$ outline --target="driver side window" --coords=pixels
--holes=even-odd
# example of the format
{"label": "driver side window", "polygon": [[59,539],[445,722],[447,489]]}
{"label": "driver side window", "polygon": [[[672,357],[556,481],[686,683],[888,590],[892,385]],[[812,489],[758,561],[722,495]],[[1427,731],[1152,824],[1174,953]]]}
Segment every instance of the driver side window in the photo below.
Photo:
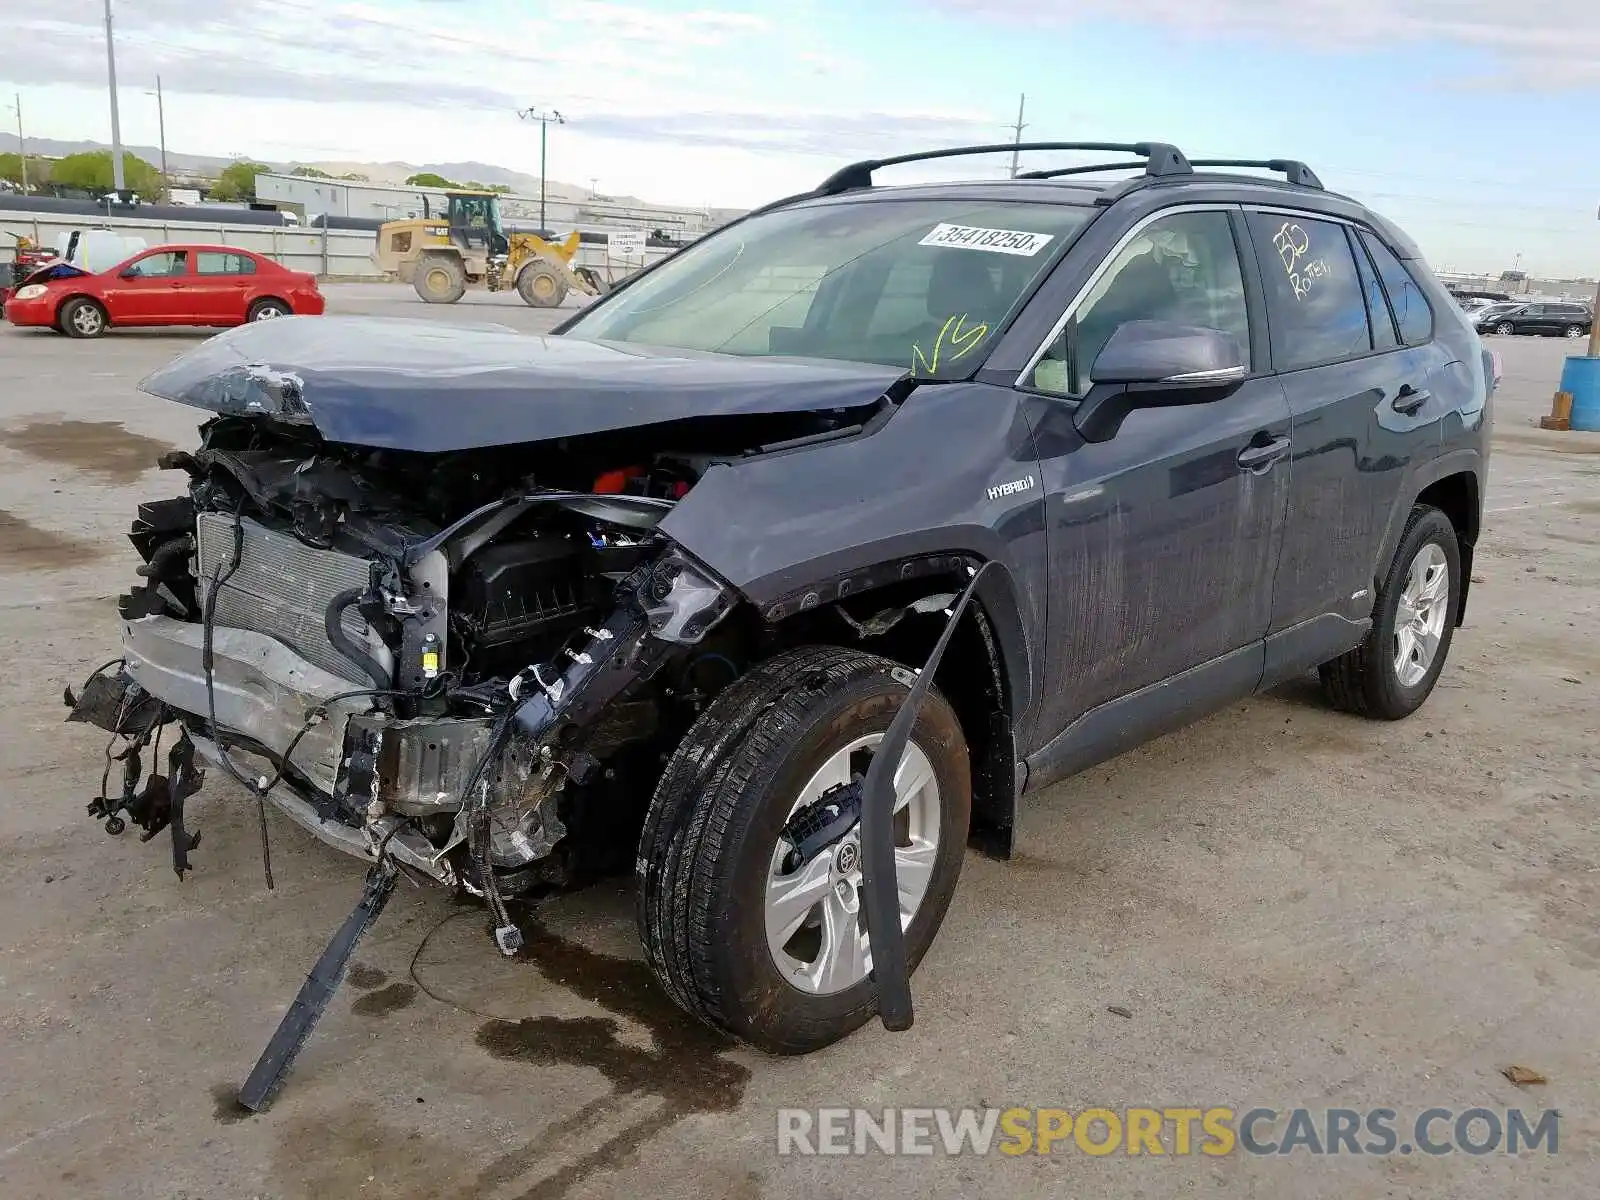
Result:
{"label": "driver side window", "polygon": [[1177,213],[1146,225],[1113,259],[1035,368],[1030,382],[1035,389],[1057,395],[1081,398],[1090,388],[1094,360],[1118,326],[1128,321],[1155,320],[1214,329],[1234,335],[1244,348],[1250,345],[1247,308],[1238,253],[1228,214],[1220,211]]}

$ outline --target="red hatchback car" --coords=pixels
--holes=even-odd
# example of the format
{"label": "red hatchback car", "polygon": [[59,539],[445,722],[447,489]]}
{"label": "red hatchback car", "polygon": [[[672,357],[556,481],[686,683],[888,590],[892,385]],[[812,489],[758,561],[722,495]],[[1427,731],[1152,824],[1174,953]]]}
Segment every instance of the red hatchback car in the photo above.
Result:
{"label": "red hatchback car", "polygon": [[206,245],[165,245],[147,249],[100,273],[92,274],[64,262],[47,264],[22,281],[4,305],[4,315],[14,325],[53,327],[73,337],[95,338],[111,327],[169,325],[229,326],[287,315],[321,315],[326,304],[313,275],[286,268],[267,257],[235,247]]}

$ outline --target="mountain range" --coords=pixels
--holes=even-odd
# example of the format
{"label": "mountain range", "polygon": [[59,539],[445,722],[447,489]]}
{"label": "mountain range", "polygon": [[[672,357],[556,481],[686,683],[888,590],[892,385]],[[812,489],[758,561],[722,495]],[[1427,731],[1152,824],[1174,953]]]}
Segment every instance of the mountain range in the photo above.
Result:
{"label": "mountain range", "polygon": [[[354,174],[365,175],[372,183],[402,185],[409,176],[420,173],[435,173],[449,180],[507,186],[522,195],[538,194],[539,178],[492,164],[477,162],[412,163],[400,162],[279,161],[258,159],[278,171],[289,171],[296,167],[311,167],[335,176]],[[223,157],[189,154],[169,148],[166,153],[167,171],[174,176],[214,176],[234,160]],[[108,145],[96,142],[27,137],[28,155],[54,159],[78,153],[110,150]],[[549,179],[545,194],[554,199],[576,201],[590,198],[590,189]],[[126,144],[123,149],[159,167],[162,153],[157,146]],[[19,151],[16,134],[0,132],[0,153]],[[602,198],[624,204],[646,204],[636,197],[608,195]]]}

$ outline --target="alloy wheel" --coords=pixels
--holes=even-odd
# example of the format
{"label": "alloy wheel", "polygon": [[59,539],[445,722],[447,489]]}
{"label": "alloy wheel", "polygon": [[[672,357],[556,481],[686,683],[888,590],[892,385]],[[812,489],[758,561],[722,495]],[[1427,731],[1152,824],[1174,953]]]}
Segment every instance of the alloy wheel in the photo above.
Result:
{"label": "alloy wheel", "polygon": [[[843,838],[792,869],[785,869],[792,847],[781,837],[775,846],[769,868],[765,906],[768,947],[781,973],[799,990],[820,996],[841,992],[865,979],[872,968],[861,897],[862,857],[858,826]],[[913,742],[908,746],[895,775],[894,851],[902,928],[910,925],[928,889],[939,851],[940,792],[935,770],[926,753]],[[828,758],[795,797],[790,813],[817,800],[829,789],[865,772],[872,749],[883,740],[880,732],[856,739]]]}
{"label": "alloy wheel", "polygon": [[1450,601],[1449,568],[1444,551],[1434,542],[1428,541],[1419,548],[1408,569],[1405,587],[1399,597],[1394,629],[1394,666],[1398,680],[1403,687],[1413,688],[1426,677],[1435,659],[1449,614]]}

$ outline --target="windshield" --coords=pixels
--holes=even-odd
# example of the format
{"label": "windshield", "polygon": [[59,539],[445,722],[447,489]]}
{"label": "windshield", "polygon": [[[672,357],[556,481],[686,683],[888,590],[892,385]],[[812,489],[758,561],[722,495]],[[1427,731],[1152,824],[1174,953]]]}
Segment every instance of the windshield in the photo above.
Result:
{"label": "windshield", "polygon": [[946,200],[875,200],[788,208],[757,216],[684,249],[634,285],[577,320],[567,332],[583,337],[750,356],[804,356],[892,365],[929,378],[955,378],[974,370],[1034,283],[1087,221],[1092,210],[1062,205]]}

